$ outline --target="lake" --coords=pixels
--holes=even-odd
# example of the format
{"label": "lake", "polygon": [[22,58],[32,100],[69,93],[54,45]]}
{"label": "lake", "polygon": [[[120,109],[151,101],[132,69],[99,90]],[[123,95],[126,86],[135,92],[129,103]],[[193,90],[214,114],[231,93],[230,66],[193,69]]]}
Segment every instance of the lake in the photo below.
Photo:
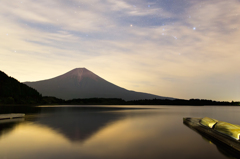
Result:
{"label": "lake", "polygon": [[183,117],[205,117],[205,116],[240,125],[240,107],[228,106],[45,106],[41,107],[0,107],[2,113],[26,113],[25,119],[0,120],[0,159],[73,159],[77,158],[90,159],[98,158],[105,159],[119,158],[120,159],[153,159],[157,158],[170,159],[176,158],[181,159],[201,159],[214,158],[223,159],[232,157],[230,152],[225,151],[221,146],[213,144],[212,142],[183,124]]}

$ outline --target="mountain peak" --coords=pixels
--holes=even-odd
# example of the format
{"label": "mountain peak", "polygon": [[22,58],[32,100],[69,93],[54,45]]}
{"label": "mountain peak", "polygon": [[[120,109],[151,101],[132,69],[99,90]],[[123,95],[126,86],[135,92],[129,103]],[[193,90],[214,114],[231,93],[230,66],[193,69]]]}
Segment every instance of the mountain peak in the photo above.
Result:
{"label": "mountain peak", "polygon": [[80,76],[83,74],[88,73],[86,72],[91,72],[85,68],[76,68],[72,70],[66,73],[66,74],[70,74]]}
{"label": "mountain peak", "polygon": [[83,70],[88,71],[90,71],[84,67],[80,68],[76,68],[70,71],[85,71]]}
{"label": "mountain peak", "polygon": [[85,77],[90,78],[96,80],[100,78],[100,77],[95,74],[87,69],[83,67],[84,68],[76,68],[62,75],[62,78],[76,77],[80,82],[82,78],[87,78]]}

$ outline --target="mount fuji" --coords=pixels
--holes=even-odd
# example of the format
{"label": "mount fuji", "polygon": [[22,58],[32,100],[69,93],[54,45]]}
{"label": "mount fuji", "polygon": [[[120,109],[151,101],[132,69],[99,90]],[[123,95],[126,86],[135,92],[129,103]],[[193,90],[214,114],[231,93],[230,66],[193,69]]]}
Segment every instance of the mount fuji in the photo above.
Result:
{"label": "mount fuji", "polygon": [[127,101],[131,100],[150,99],[174,99],[174,98],[158,96],[156,95],[145,93],[132,91],[122,88],[107,81],[90,71],[85,68],[76,68],[62,75],[49,79],[40,81],[30,82],[25,82],[23,83],[35,89],[44,96],[52,96],[66,100],[78,98],[120,98]]}

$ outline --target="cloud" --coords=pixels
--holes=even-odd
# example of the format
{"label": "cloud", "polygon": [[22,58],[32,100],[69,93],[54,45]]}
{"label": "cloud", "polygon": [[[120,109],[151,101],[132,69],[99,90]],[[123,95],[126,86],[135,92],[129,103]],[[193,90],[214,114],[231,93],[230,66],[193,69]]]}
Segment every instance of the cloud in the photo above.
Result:
{"label": "cloud", "polygon": [[[0,45],[1,69],[10,75],[15,77],[21,81],[37,80],[49,78],[59,75],[76,67],[85,67],[111,82],[128,89],[168,96],[173,96],[181,98],[189,98],[193,97],[219,99],[214,92],[219,93],[219,87],[232,79],[240,79],[237,75],[240,66],[239,61],[240,57],[239,52],[240,48],[238,44],[240,40],[240,12],[239,1],[235,0],[231,1],[193,1],[189,2],[181,1],[134,1],[111,0],[103,1],[97,0],[79,1],[75,0],[69,1],[34,1],[30,0],[16,1],[2,1],[0,8],[0,20],[4,22],[0,27],[0,33],[2,41]],[[227,92],[237,84],[237,80],[228,86],[220,88],[221,92]],[[231,93],[222,95],[221,99],[229,99],[235,95]],[[219,85],[213,84],[212,79]]]}

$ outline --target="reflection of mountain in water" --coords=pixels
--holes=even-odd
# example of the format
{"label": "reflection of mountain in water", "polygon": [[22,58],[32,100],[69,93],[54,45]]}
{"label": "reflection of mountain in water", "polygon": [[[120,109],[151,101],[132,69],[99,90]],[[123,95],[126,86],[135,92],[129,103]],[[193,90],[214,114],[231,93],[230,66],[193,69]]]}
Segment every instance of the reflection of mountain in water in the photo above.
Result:
{"label": "reflection of mountain in water", "polygon": [[107,125],[113,122],[122,118],[124,114],[120,113],[110,113],[105,111],[87,110],[80,109],[80,110],[76,108],[73,109],[69,108],[58,108],[49,112],[49,108],[45,109],[43,107],[42,112],[42,113],[47,115],[41,116],[36,121],[37,123],[45,125],[61,133],[66,137],[71,140],[74,141],[79,141],[81,142],[85,140]]}

